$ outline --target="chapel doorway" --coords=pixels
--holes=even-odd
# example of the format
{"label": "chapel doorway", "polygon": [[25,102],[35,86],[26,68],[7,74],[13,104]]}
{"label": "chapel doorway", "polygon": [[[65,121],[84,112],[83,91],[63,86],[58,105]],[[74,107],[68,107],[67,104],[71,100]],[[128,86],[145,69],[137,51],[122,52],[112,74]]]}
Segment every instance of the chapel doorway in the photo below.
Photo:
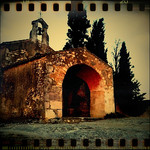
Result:
{"label": "chapel doorway", "polygon": [[89,117],[90,115],[90,91],[88,87],[88,86],[85,81],[75,76],[69,78],[65,78],[63,85],[63,101],[64,99],[63,106],[63,116],[66,117]]}

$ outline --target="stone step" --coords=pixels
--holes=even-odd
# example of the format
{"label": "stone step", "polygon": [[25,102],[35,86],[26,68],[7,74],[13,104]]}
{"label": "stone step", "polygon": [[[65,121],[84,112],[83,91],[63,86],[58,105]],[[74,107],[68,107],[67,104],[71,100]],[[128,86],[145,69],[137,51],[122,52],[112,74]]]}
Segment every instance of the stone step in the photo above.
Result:
{"label": "stone step", "polygon": [[100,120],[103,118],[99,118],[87,117],[63,117],[62,120],[63,122],[68,123],[77,123],[87,121],[93,121]]}

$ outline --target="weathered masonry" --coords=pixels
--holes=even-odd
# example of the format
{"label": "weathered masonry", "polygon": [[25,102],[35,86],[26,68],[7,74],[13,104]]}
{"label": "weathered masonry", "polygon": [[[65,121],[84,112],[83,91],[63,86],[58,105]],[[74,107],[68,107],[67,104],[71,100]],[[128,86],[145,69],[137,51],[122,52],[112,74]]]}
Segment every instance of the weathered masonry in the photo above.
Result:
{"label": "weathered masonry", "polygon": [[[0,117],[5,119],[12,118],[44,118],[48,119],[58,117],[103,117],[107,114],[115,112],[113,85],[113,72],[111,67],[100,59],[91,53],[85,48],[76,48],[65,51],[55,51],[48,46],[48,39],[47,30],[48,26],[42,18],[32,22],[33,27],[30,35],[30,39],[10,42],[5,42],[0,45],[1,83],[0,100]],[[42,37],[41,43],[37,38],[40,34]],[[40,22],[43,25],[41,30],[38,26]]]}

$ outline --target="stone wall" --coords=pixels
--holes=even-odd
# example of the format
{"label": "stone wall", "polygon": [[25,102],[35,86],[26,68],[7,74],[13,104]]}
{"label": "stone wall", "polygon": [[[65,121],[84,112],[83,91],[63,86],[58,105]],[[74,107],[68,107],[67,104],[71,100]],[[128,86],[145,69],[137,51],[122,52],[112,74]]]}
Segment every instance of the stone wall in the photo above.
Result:
{"label": "stone wall", "polygon": [[40,41],[37,40],[36,43],[35,43],[28,39],[24,40],[22,40],[9,42],[5,42],[1,44],[0,45],[0,65],[3,69],[4,68],[17,65],[18,64],[25,63],[32,60],[49,53],[52,53],[54,50],[50,47],[44,44],[41,44]]}
{"label": "stone wall", "polygon": [[19,117],[23,117],[38,118],[42,116],[44,117],[44,105],[43,101],[44,101],[43,80],[45,72],[43,72],[44,68],[44,64],[40,62],[40,64],[38,60],[34,60],[36,61],[29,62],[25,64],[14,67],[4,71],[3,78],[2,91],[3,89],[1,96],[1,116],[4,117],[8,118]]}

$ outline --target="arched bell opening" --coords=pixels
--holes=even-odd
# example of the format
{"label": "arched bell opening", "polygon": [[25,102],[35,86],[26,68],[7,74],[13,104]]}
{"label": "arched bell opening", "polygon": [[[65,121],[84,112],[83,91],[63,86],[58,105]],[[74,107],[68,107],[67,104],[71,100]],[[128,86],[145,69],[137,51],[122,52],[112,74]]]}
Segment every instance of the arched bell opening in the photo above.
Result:
{"label": "arched bell opening", "polygon": [[37,38],[40,42],[41,44],[42,39],[43,29],[42,25],[39,21],[38,23],[37,36]]}

